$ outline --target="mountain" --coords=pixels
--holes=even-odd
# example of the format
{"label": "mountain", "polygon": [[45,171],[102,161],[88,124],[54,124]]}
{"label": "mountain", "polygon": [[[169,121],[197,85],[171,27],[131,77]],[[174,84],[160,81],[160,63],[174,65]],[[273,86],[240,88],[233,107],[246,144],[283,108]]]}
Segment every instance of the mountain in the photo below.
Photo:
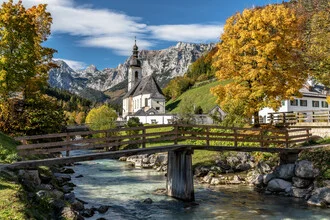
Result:
{"label": "mountain", "polygon": [[[104,92],[113,88],[122,87],[123,90],[127,84],[127,76],[130,58],[128,58],[124,63],[119,65],[115,68],[107,68],[103,70],[99,70],[93,65],[88,66],[85,70],[74,71],[63,61],[55,61],[59,67],[59,68],[49,70],[49,83],[51,87],[61,88],[80,95],[85,96],[86,94],[86,89],[95,92]],[[190,64],[207,52],[211,50],[216,44],[202,44],[184,43],[180,42],[176,45],[162,50],[143,50],[139,52],[139,57],[142,62],[142,75],[145,76],[154,75],[161,87],[163,87],[171,79],[177,76],[182,76],[187,70]]]}

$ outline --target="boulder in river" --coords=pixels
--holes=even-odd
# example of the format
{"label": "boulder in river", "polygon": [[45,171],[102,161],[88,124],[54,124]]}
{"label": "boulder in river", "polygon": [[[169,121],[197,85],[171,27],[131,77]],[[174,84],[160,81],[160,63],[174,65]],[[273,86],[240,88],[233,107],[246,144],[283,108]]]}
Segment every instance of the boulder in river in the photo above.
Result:
{"label": "boulder in river", "polygon": [[285,192],[287,189],[292,187],[292,183],[284,180],[282,179],[280,179],[276,178],[278,179],[273,179],[270,181],[269,182],[266,189],[269,191],[274,192]]}
{"label": "boulder in river", "polygon": [[312,196],[309,198],[308,203],[309,205],[320,206],[330,206],[330,187],[322,187],[324,188],[319,188],[315,189],[312,193]]}
{"label": "boulder in river", "polygon": [[274,171],[275,176],[278,178],[286,180],[291,180],[294,175],[295,169],[295,165],[293,164],[283,164],[278,166],[277,166]]}
{"label": "boulder in river", "polygon": [[308,179],[312,179],[318,176],[319,174],[319,170],[316,168],[314,168],[313,163],[309,161],[305,160],[300,161],[296,162],[295,173],[296,176],[299,177]]}
{"label": "boulder in river", "polygon": [[292,180],[294,188],[295,187],[302,188],[306,188],[311,185],[313,181],[310,179],[306,179],[297,177],[293,177]]}

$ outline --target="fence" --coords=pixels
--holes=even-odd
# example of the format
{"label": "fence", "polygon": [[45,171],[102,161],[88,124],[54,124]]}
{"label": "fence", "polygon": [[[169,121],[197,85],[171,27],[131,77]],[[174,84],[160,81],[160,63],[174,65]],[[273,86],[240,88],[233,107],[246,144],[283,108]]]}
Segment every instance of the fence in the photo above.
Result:
{"label": "fence", "polygon": [[[125,148],[131,145],[141,145],[144,149],[148,144],[153,146],[162,145],[169,145],[185,143],[207,146],[231,146],[236,147],[243,146],[249,143],[257,145],[261,147],[278,146],[287,148],[299,143],[308,141],[311,136],[309,128],[293,129],[278,129],[222,127],[218,126],[194,125],[183,125],[174,124],[170,125],[161,125],[145,126],[130,128],[125,128],[96,131],[90,131],[72,132],[41,135],[20,137],[14,138],[23,143],[17,147],[20,156],[38,154],[49,154],[49,153],[66,151],[69,157],[69,151],[81,149],[94,149],[117,150],[121,147]],[[81,137],[79,140],[75,137]]]}
{"label": "fence", "polygon": [[[295,124],[301,122],[330,122],[330,111],[313,111],[295,112],[291,111],[293,112],[282,112],[268,113],[267,119],[267,123],[268,122],[272,124]],[[262,122],[266,123],[265,121]]]}

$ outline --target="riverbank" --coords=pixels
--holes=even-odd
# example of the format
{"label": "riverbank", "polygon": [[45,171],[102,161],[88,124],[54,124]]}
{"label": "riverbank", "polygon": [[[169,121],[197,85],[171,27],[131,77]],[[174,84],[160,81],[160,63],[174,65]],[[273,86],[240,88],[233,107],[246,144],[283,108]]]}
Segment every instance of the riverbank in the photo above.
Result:
{"label": "riverbank", "polygon": [[[263,161],[258,161],[249,153],[239,152],[237,153],[228,153],[214,161],[213,165],[205,166],[197,166],[194,170],[194,179],[199,183],[213,186],[216,185],[249,185],[254,187],[258,190],[268,195],[270,194],[295,197],[305,199],[309,205],[315,206],[326,207],[330,208],[330,180],[324,179],[318,182],[316,178],[320,175],[320,170],[314,166],[312,162],[305,160],[296,160],[294,157],[292,161],[272,161],[267,163]],[[120,158],[120,161],[125,161],[136,168],[153,169],[160,171],[166,172],[167,164],[167,154],[157,154],[155,155],[138,155]]]}

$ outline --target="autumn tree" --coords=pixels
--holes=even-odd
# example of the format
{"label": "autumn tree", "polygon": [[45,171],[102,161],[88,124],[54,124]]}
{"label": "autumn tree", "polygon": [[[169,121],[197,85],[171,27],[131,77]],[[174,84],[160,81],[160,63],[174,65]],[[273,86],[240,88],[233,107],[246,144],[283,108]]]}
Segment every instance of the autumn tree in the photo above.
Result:
{"label": "autumn tree", "polygon": [[306,71],[308,72],[309,76],[313,78],[318,82],[330,87],[330,4],[329,0],[301,0],[297,1],[293,1],[293,8],[299,12],[299,16],[304,17],[305,21],[305,30],[303,35],[304,39],[305,46],[304,55],[304,61],[307,65]]}
{"label": "autumn tree", "polygon": [[50,29],[52,21],[50,13],[46,11],[46,4],[40,4],[27,9],[22,5],[22,1],[18,1],[15,5],[12,0],[3,3],[0,9],[0,95],[0,99],[5,100],[19,93],[23,94],[23,97],[31,96],[39,90],[41,85],[45,85],[47,81],[48,71],[52,66],[51,61],[53,54],[55,50],[42,46],[42,43],[45,42],[50,34]]}
{"label": "autumn tree", "polygon": [[255,123],[259,124],[258,115],[258,111],[266,106],[277,110],[281,105],[281,100],[285,99],[289,99],[299,94],[299,90],[307,78],[307,74],[302,70],[304,69],[303,62],[300,62],[302,50],[301,29],[302,22],[296,15],[295,11],[283,5],[269,5],[263,8],[246,9],[242,13],[238,13],[231,17],[227,20],[224,28],[224,32],[221,37],[221,41],[218,45],[218,50],[214,57],[213,67],[217,69],[216,76],[221,81],[228,80],[227,85],[220,85],[211,89],[218,98],[217,102],[222,106],[230,105],[230,103],[236,103],[236,106],[242,106],[244,115],[250,118],[254,116]]}
{"label": "autumn tree", "polygon": [[87,115],[85,122],[87,123],[92,130],[103,130],[110,129],[115,127],[115,122],[118,116],[114,110],[106,105],[102,105],[102,106],[95,108],[91,109]]}

